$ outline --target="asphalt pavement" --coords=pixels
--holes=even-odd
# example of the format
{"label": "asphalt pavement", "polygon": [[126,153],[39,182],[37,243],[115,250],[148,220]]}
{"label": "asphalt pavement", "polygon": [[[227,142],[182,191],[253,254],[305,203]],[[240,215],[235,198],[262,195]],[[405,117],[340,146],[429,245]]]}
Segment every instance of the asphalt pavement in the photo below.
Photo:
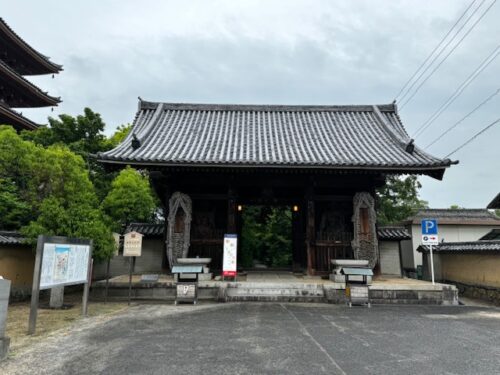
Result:
{"label": "asphalt pavement", "polygon": [[27,352],[10,359],[0,367],[1,374],[219,374],[485,374],[500,374],[500,308],[457,306],[375,306],[371,308],[321,304],[231,303],[225,304],[179,305],[142,305],[133,307],[125,313],[106,320],[88,320],[63,335],[52,337]]}

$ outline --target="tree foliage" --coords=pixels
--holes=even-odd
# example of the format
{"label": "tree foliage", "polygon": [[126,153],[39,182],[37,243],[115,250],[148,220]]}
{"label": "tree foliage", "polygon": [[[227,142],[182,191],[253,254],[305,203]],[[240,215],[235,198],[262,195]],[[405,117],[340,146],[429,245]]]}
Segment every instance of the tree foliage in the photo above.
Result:
{"label": "tree foliage", "polygon": [[30,208],[28,204],[20,199],[18,189],[15,183],[11,179],[5,178],[0,178],[0,228],[8,230],[14,230],[20,228],[25,223],[29,221],[30,213]]}
{"label": "tree foliage", "polygon": [[38,234],[59,235],[94,239],[96,260],[105,258],[113,252],[113,239],[105,218],[99,208],[99,201],[89,175],[86,164],[81,156],[76,154],[63,145],[57,144],[47,147],[22,139],[11,127],[1,126],[0,131],[0,199],[8,207],[12,207],[11,215],[1,215],[0,220],[0,228],[9,229],[20,229],[30,242],[35,243]]}
{"label": "tree foliage", "polygon": [[133,169],[127,168],[114,179],[117,174],[108,172],[92,157],[95,153],[105,151],[117,146],[126,136],[131,129],[131,125],[123,125],[109,138],[104,135],[105,124],[99,114],[86,107],[83,114],[75,117],[64,114],[54,118],[49,118],[49,126],[33,131],[25,131],[18,135],[10,126],[0,126],[0,229],[20,230],[30,242],[34,243],[39,234],[87,238],[94,240],[94,257],[98,260],[109,258],[114,249],[114,242],[111,231],[133,220],[142,221],[149,221],[156,207],[148,179]]}
{"label": "tree foliage", "polygon": [[85,108],[83,115],[79,115],[75,117],[63,113],[56,118],[49,117],[49,127],[42,128],[35,131],[23,131],[22,136],[25,140],[29,140],[37,144],[45,147],[56,144],[64,144],[72,151],[81,155],[109,150],[111,146],[103,132],[105,128],[105,124],[100,115],[94,112],[89,108]]}
{"label": "tree foliage", "polygon": [[123,140],[130,130],[131,125],[123,125],[119,126],[114,134],[109,138],[104,135],[105,124],[100,115],[89,108],[84,108],[83,114],[75,117],[70,115],[64,114],[58,116],[58,118],[49,118],[49,126],[33,131],[23,131],[22,134],[23,139],[28,140],[38,145],[46,147],[57,145],[64,145],[72,151],[82,157],[85,161],[89,170],[89,177],[95,188],[96,193],[100,200],[104,199],[111,187],[111,182],[115,174],[106,171],[102,164],[98,163],[91,155],[101,152],[107,151],[115,147]]}
{"label": "tree foliage", "polygon": [[244,267],[252,267],[255,260],[259,261],[270,267],[285,267],[291,265],[292,257],[291,224],[292,215],[289,208],[283,207],[248,206],[243,209],[242,247],[241,262]]}
{"label": "tree foliage", "polygon": [[156,207],[155,200],[147,176],[143,176],[137,171],[129,167],[125,167],[113,181],[111,185],[111,189],[103,202],[103,208],[106,213],[112,220],[115,230],[119,230],[124,226],[132,222],[140,221],[149,221],[153,219],[153,215]]}
{"label": "tree foliage", "polygon": [[429,203],[420,199],[418,190],[422,187],[416,176],[408,176],[403,178],[398,176],[389,176],[384,187],[380,188],[377,192],[378,200],[378,222],[383,225],[394,224],[414,214],[420,209],[427,208]]}

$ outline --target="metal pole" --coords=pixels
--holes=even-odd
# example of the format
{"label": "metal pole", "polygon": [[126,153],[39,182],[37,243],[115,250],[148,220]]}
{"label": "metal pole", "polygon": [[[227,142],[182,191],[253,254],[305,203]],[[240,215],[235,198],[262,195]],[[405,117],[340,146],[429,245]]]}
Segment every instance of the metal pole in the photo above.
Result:
{"label": "metal pole", "polygon": [[434,270],[433,253],[432,245],[430,245],[430,256],[431,270],[431,274],[432,284],[435,285]]}
{"label": "metal pole", "polygon": [[128,300],[128,304],[130,307],[131,299],[132,279],[132,275],[133,259],[134,257],[130,257],[129,260],[129,287]]}
{"label": "metal pole", "polygon": [[37,316],[37,312],[39,300],[41,265],[42,261],[43,249],[43,245],[45,241],[45,236],[39,235],[37,242],[36,255],[34,269],[32,290],[30,311],[29,320],[28,334],[31,335],[35,333]]}

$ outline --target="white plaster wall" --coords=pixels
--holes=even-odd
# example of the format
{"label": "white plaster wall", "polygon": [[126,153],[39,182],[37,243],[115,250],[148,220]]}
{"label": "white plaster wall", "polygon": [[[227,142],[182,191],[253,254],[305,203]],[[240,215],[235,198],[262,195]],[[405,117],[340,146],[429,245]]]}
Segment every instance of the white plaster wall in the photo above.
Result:
{"label": "white plaster wall", "polygon": [[[439,234],[439,241],[454,242],[458,242],[475,241],[494,229],[500,228],[500,226],[467,225],[440,225],[438,222]],[[418,265],[422,265],[422,254],[416,251],[421,244],[421,226],[419,225],[412,225],[411,227],[413,258],[414,268]],[[409,253],[409,249],[405,249],[405,253]],[[404,265],[405,269],[407,267],[405,263]]]}
{"label": "white plaster wall", "polygon": [[[142,253],[141,257],[136,257],[136,260],[134,272],[139,273],[160,273],[164,270],[162,269],[163,251],[163,243],[162,239],[153,238],[151,239],[143,239]],[[121,254],[111,259],[110,267],[110,277],[129,274],[130,258]],[[93,279],[102,279],[106,277],[106,272],[107,262],[103,262],[98,264],[94,264],[93,271]]]}

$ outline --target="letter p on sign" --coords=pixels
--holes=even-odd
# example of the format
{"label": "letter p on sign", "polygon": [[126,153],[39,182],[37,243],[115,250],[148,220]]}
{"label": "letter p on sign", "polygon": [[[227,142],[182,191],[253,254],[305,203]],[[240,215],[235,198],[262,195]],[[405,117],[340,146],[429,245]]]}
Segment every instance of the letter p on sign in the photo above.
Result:
{"label": "letter p on sign", "polygon": [[422,235],[437,235],[438,233],[438,229],[437,220],[435,219],[423,219],[421,223],[422,229]]}

